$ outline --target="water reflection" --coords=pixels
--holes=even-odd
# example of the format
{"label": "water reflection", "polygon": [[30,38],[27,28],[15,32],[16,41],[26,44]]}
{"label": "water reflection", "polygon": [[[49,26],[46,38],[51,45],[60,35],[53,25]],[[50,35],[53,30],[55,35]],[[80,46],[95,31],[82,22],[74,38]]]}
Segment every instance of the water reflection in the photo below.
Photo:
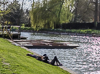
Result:
{"label": "water reflection", "polygon": [[28,37],[28,40],[43,39],[54,40],[58,40],[67,41],[79,44],[80,47],[76,48],[78,49],[31,49],[35,52],[41,55],[44,55],[42,54],[47,53],[50,59],[54,59],[52,58],[56,55],[59,59],[62,64],[66,67],[78,73],[79,74],[100,74],[100,37],[95,37],[81,36],[77,36],[61,35],[56,35],[46,34],[42,33],[44,34],[38,33],[39,34],[35,33],[34,34],[30,33],[22,32],[22,36]]}

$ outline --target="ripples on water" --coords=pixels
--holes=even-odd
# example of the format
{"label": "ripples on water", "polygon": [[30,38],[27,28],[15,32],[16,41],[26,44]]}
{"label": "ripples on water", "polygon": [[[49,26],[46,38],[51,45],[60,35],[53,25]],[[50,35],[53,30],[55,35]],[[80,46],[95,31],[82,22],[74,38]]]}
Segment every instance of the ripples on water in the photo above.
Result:
{"label": "ripples on water", "polygon": [[79,74],[100,74],[100,37],[95,37],[81,36],[77,36],[61,35],[53,35],[47,34],[41,33],[43,34],[37,33],[39,34],[35,33],[34,34],[30,33],[22,32],[22,36],[28,37],[28,40],[42,39],[55,40],[59,40],[71,42],[78,44],[79,44],[80,47],[79,47],[75,49],[33,49],[31,50],[41,55],[45,54],[45,53],[49,55],[47,56],[51,59],[54,59],[52,58],[56,55],[59,59],[60,61],[63,65],[64,66],[74,71]]}

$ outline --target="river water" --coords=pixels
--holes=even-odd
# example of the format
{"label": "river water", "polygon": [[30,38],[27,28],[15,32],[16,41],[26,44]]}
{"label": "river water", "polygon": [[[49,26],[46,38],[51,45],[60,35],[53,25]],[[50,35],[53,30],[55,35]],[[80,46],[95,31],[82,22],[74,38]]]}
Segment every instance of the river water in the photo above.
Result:
{"label": "river water", "polygon": [[80,46],[74,49],[29,49],[41,55],[45,54],[46,53],[50,59],[53,59],[54,56],[57,56],[59,60],[63,65],[65,67],[79,74],[100,74],[100,37],[96,37],[82,36],[65,35],[55,35],[51,34],[39,33],[35,33],[23,32],[22,31],[21,36],[28,37],[27,39],[30,40],[40,39],[55,40],[60,40],[70,42],[76,44],[77,44]]}

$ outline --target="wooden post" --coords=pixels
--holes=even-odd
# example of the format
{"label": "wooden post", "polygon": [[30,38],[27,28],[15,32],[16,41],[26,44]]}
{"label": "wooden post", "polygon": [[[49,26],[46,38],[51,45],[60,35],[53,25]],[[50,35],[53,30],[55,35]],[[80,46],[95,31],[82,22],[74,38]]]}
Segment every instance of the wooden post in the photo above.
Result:
{"label": "wooden post", "polygon": [[19,28],[19,33],[18,31],[19,35],[18,33],[18,38],[20,41],[20,33],[21,35],[20,29],[21,25]]}

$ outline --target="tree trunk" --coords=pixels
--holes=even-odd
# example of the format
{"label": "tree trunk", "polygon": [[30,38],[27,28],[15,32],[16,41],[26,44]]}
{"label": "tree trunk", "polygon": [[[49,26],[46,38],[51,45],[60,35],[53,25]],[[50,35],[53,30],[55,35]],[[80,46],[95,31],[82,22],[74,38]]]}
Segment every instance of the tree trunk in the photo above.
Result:
{"label": "tree trunk", "polygon": [[98,0],[96,0],[95,5],[95,19],[94,24],[95,22],[95,29],[97,26],[97,24],[99,21],[98,9]]}

